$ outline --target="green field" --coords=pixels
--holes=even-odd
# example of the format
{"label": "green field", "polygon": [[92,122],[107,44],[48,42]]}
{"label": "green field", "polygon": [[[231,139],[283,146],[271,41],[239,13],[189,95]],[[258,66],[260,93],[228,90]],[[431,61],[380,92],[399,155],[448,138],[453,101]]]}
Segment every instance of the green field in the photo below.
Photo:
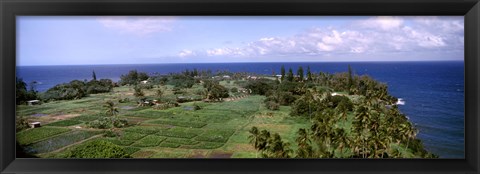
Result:
{"label": "green field", "polygon": [[[290,107],[282,106],[280,110],[272,111],[265,108],[263,104],[264,96],[253,95],[231,101],[215,102],[205,102],[201,101],[182,103],[178,106],[164,110],[156,110],[151,107],[138,107],[135,98],[131,95],[132,87],[116,87],[112,93],[94,94],[81,99],[68,101],[55,101],[33,106],[19,105],[17,115],[23,116],[30,121],[39,121],[43,124],[41,128],[28,129],[17,133],[17,141],[32,153],[40,157],[54,158],[59,157],[83,143],[95,139],[105,140],[122,147],[135,158],[254,158],[256,151],[248,140],[248,130],[253,126],[280,133],[285,140],[293,144],[298,128],[309,127],[309,120],[289,116]],[[102,105],[109,100],[115,101],[123,98],[130,98],[129,102],[121,103],[117,102],[119,117],[128,120],[130,126],[114,129],[115,136],[104,136],[109,129],[95,129],[87,127],[87,123],[106,117]],[[172,88],[167,85],[161,88],[166,90],[165,97],[175,96],[167,89]],[[203,107],[199,110],[193,110],[185,109],[194,105]],[[193,95],[196,89],[203,88],[197,85],[188,91]],[[153,95],[155,89],[145,90],[146,95]],[[227,87],[234,87],[233,83],[229,83]]]}

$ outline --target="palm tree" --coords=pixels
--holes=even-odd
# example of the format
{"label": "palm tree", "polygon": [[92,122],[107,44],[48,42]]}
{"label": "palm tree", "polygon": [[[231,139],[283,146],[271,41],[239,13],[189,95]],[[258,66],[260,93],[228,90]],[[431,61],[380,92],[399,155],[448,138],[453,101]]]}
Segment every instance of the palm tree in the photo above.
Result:
{"label": "palm tree", "polygon": [[405,151],[407,150],[409,145],[410,139],[415,138],[417,131],[411,126],[410,122],[405,122],[407,123],[401,124],[399,129],[402,134],[402,138],[407,141],[406,148],[405,146]]}
{"label": "palm tree", "polygon": [[269,145],[269,141],[271,138],[270,132],[267,131],[267,130],[264,130],[260,131],[260,133],[258,146],[258,150],[263,152]]}
{"label": "palm tree", "polygon": [[115,103],[111,101],[107,101],[106,103],[105,101],[104,107],[106,108],[106,112],[105,113],[110,116],[116,116],[118,112],[119,112],[117,107],[115,107]]}
{"label": "palm tree", "polygon": [[270,138],[269,144],[267,147],[268,154],[266,154],[266,157],[272,158],[289,158],[290,156],[291,149],[289,147],[290,144],[282,141],[281,136],[277,133],[275,133],[271,139]]}
{"label": "palm tree", "polygon": [[309,138],[308,132],[304,129],[303,128],[298,130],[298,136],[296,139],[298,146],[297,157],[302,158],[309,158],[313,157],[314,151],[313,153],[313,149],[310,145],[311,141]]}
{"label": "palm tree", "polygon": [[256,153],[256,159],[258,156],[258,151],[260,147],[260,145],[259,147],[261,139],[257,126],[256,128],[255,126],[250,129],[252,130],[249,130],[249,133],[252,135],[249,135],[250,143],[253,143],[254,144],[254,148],[257,150]]}

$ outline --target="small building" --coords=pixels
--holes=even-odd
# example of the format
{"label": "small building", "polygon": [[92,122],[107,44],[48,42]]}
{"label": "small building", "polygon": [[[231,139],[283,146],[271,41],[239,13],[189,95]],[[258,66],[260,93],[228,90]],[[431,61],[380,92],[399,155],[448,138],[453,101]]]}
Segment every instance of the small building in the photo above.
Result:
{"label": "small building", "polygon": [[27,102],[29,106],[39,104],[40,101],[38,100],[29,100],[31,101],[27,101]]}
{"label": "small building", "polygon": [[255,76],[249,76],[246,78],[253,80],[257,80],[257,77]]}
{"label": "small building", "polygon": [[146,80],[140,82],[143,84],[147,84],[149,82]]}
{"label": "small building", "polygon": [[41,123],[39,122],[31,122],[33,123],[29,123],[29,126],[32,128],[36,128],[41,127]]}

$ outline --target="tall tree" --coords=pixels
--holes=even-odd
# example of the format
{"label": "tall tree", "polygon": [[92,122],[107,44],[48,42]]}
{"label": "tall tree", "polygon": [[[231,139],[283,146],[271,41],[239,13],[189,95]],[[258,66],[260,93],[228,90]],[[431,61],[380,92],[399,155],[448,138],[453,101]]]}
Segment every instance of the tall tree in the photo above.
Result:
{"label": "tall tree", "polygon": [[307,69],[307,81],[312,81],[312,74],[310,68],[310,66],[308,66]]}
{"label": "tall tree", "polygon": [[281,70],[281,81],[283,82],[285,78],[285,69],[284,65],[282,65]]}
{"label": "tall tree", "polygon": [[97,79],[95,71],[93,69],[92,76],[93,80],[96,81]]}
{"label": "tall tree", "polygon": [[193,73],[194,77],[197,76],[198,76],[198,71],[195,67]]}
{"label": "tall tree", "polygon": [[352,70],[350,65],[348,65],[348,85],[347,85],[349,93],[351,94],[352,92],[351,88],[353,87],[353,75]]}
{"label": "tall tree", "polygon": [[292,82],[294,79],[293,71],[290,67],[289,70],[289,71],[287,75],[287,81],[288,81]]}
{"label": "tall tree", "polygon": [[297,71],[297,75],[299,79],[297,80],[299,81],[303,81],[304,79],[304,71],[302,66],[299,66],[299,67]]}

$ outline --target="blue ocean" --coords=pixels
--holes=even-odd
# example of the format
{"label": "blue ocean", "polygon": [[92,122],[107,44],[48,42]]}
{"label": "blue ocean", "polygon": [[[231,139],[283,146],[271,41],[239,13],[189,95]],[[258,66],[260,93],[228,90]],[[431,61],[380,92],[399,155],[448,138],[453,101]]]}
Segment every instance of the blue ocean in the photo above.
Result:
{"label": "blue ocean", "polygon": [[464,158],[464,147],[465,143],[464,136],[464,61],[436,61],[434,62],[338,62],[266,63],[205,63],[183,64],[105,65],[40,66],[23,66],[17,67],[17,76],[23,79],[27,84],[37,80],[36,90],[45,91],[57,84],[77,80],[92,79],[92,71],[96,72],[97,79],[106,78],[118,81],[121,75],[135,69],[142,72],[165,74],[171,72],[178,72],[188,69],[192,70],[196,68],[200,70],[210,69],[214,72],[218,70],[227,70],[233,72],[252,72],[260,74],[279,74],[281,66],[284,65],[286,69],[291,68],[295,71],[300,65],[305,69],[309,65],[312,72],[346,72],[349,64],[357,75],[366,74],[388,85],[390,93],[394,96],[402,99],[405,103],[399,106],[401,111],[409,117],[419,131],[418,137],[422,140],[428,151],[438,155],[442,158]]}

